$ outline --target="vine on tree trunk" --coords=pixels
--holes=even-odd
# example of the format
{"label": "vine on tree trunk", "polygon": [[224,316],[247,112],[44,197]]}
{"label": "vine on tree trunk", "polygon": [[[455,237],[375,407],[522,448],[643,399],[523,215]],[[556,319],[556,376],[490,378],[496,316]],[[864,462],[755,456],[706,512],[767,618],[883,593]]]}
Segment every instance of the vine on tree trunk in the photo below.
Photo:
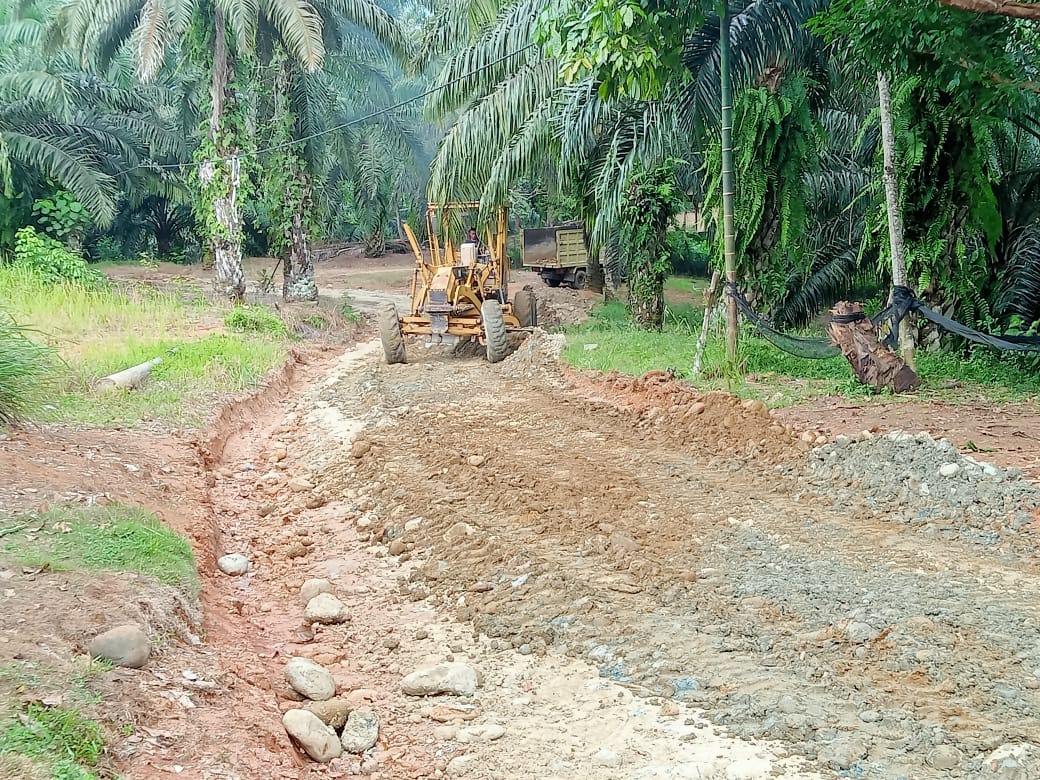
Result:
{"label": "vine on tree trunk", "polygon": [[664,322],[664,282],[671,269],[670,253],[665,234],[687,198],[676,185],[675,176],[679,161],[669,160],[653,168],[637,171],[629,180],[622,207],[620,233],[620,251],[628,271],[629,281],[629,299],[633,321],[637,327],[648,330],[661,330]]}

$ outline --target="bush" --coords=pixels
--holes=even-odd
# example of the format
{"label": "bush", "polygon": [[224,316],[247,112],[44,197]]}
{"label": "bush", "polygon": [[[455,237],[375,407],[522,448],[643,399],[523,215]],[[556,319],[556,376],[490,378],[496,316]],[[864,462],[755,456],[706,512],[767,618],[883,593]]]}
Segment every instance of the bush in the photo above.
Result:
{"label": "bush", "polygon": [[667,232],[667,241],[673,272],[679,275],[705,277],[710,276],[710,248],[706,240],[700,234],[684,230],[674,229]]}
{"label": "bush", "polygon": [[91,289],[97,289],[107,286],[106,276],[90,268],[84,259],[68,249],[58,241],[48,236],[39,234],[32,226],[26,226],[17,231],[15,240],[14,259],[15,265],[32,270],[44,284],[57,284],[69,282]]}
{"label": "bush", "polygon": [[274,313],[266,308],[239,306],[234,309],[225,316],[224,323],[229,330],[283,336],[288,336],[288,329],[284,322]]}
{"label": "bush", "polygon": [[50,349],[33,341],[26,336],[26,329],[18,325],[6,315],[0,314],[0,426],[24,420],[38,403],[42,379],[50,370],[53,355]]}

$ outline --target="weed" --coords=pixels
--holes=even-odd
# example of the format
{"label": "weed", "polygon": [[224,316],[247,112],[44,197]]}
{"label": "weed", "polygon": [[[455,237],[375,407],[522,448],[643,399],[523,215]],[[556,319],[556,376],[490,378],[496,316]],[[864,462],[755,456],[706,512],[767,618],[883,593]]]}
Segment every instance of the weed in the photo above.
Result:
{"label": "weed", "polygon": [[289,333],[284,321],[273,312],[265,307],[237,306],[224,317],[224,324],[230,330],[287,337]]}
{"label": "weed", "polygon": [[0,754],[18,754],[51,763],[52,778],[86,780],[97,776],[83,767],[96,766],[104,748],[104,738],[99,724],[84,717],[77,709],[64,707],[52,707],[34,703],[28,705],[20,717],[11,721],[0,734]]}
{"label": "weed", "polygon": [[266,295],[273,292],[275,288],[275,280],[274,269],[260,268],[257,273],[256,282],[259,293]]}
{"label": "weed", "polygon": [[340,311],[344,318],[348,321],[356,324],[361,322],[363,318],[360,312],[354,306],[348,294],[343,292],[340,305]]}
{"label": "weed", "polygon": [[45,382],[55,367],[53,350],[30,339],[28,329],[17,324],[4,313],[0,311],[0,426],[22,420],[41,407]]}
{"label": "weed", "polygon": [[164,525],[153,515],[143,510],[123,505],[88,507],[56,507],[32,518],[36,522],[43,521],[43,530],[32,534],[22,532],[8,536],[0,551],[14,557],[24,565],[55,570],[100,570],[133,572],[152,577],[165,584],[176,586],[194,598],[198,595],[199,582],[193,553],[187,541]]}
{"label": "weed", "polygon": [[329,323],[325,319],[318,315],[308,315],[301,320],[301,322],[317,330],[324,330],[328,328]]}

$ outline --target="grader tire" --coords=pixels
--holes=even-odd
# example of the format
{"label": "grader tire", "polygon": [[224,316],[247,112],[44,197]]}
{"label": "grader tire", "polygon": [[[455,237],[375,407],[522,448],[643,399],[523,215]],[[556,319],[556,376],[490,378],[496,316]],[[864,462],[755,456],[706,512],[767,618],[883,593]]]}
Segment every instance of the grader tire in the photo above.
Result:
{"label": "grader tire", "polygon": [[524,289],[518,292],[513,298],[513,310],[520,323],[521,327],[526,328],[534,327],[538,325],[537,310],[537,301],[532,291]]}
{"label": "grader tire", "polygon": [[487,360],[491,363],[497,363],[504,359],[509,354],[509,341],[501,305],[497,300],[485,300],[481,307],[481,312],[486,343]]}
{"label": "grader tire", "polygon": [[386,362],[390,364],[401,364],[406,363],[406,349],[396,307],[392,304],[387,304],[379,313],[379,325],[380,337],[384,351]]}

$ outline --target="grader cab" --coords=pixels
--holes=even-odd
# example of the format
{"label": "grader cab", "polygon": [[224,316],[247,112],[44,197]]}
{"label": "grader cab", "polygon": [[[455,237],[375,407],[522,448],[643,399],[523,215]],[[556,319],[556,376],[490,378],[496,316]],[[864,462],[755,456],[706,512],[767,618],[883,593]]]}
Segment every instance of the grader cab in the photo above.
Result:
{"label": "grader cab", "polygon": [[[386,360],[390,364],[406,362],[405,335],[425,336],[427,344],[458,344],[465,341],[476,341],[485,346],[488,362],[499,362],[510,353],[509,333],[530,328],[537,324],[536,304],[532,291],[526,288],[510,297],[508,282],[509,265],[506,248],[508,213],[506,206],[499,208],[496,222],[485,229],[483,237],[470,235],[468,228],[477,223],[468,219],[479,212],[479,203],[452,203],[428,206],[429,255],[424,253],[410,226],[404,228],[417,263],[412,283],[409,312],[402,317],[391,303],[380,315],[380,334]],[[459,241],[457,249],[453,237]]]}

